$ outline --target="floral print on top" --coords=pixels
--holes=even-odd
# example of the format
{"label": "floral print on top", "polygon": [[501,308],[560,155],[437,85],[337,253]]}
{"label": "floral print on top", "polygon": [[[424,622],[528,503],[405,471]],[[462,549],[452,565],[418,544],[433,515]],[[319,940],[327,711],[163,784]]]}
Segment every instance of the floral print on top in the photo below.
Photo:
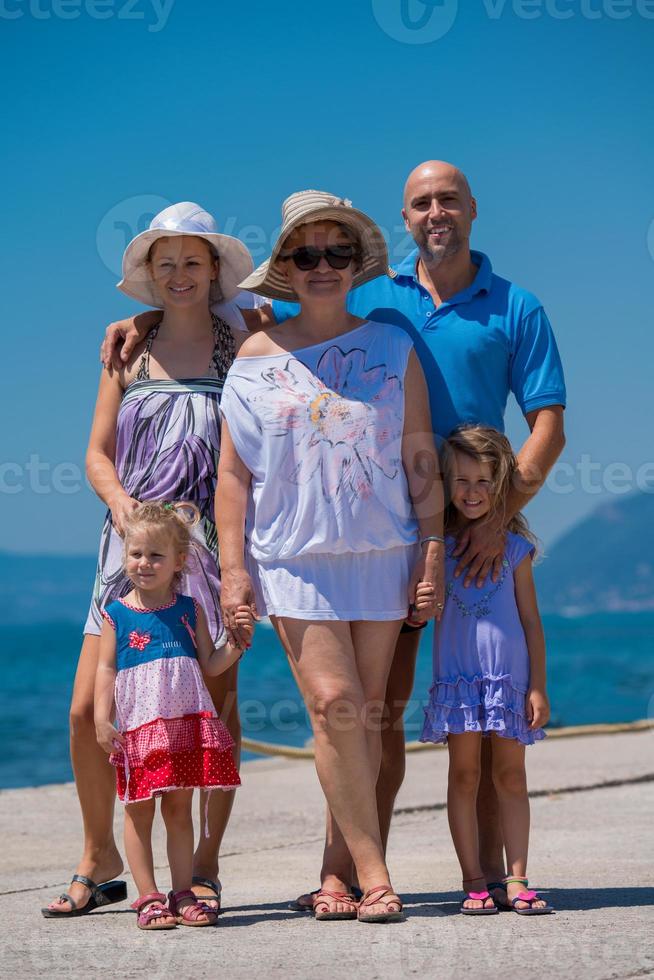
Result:
{"label": "floral print on top", "polygon": [[364,552],[414,544],[418,535],[401,458],[404,417],[404,377],[412,343],[404,331],[390,325],[367,322],[356,329],[327,342],[290,353],[236,359],[226,379],[221,406],[238,454],[253,475],[246,528],[253,557],[262,562],[314,553]]}

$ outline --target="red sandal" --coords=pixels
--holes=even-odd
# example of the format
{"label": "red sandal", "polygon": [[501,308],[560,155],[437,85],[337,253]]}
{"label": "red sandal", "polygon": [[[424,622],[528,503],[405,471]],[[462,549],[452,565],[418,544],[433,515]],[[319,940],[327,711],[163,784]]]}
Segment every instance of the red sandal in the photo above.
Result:
{"label": "red sandal", "polygon": [[[313,897],[313,906],[314,918],[319,921],[336,920],[347,920],[356,919],[358,914],[358,903],[352,894],[332,891],[322,888],[317,891]],[[330,911],[330,906],[335,903],[339,903],[348,906],[347,911]],[[319,910],[320,905],[325,908]]]}
{"label": "red sandal", "polygon": [[[192,890],[188,889],[175,892],[171,891],[168,896],[171,914],[175,916],[179,925],[198,927],[213,926],[217,920],[217,911],[196,898]],[[190,899],[189,903],[180,908],[179,902]],[[202,920],[199,916],[206,916]]]}
{"label": "red sandal", "polygon": [[137,913],[137,927],[142,930],[149,931],[158,931],[176,928],[177,923],[173,921],[166,922],[161,920],[165,918],[172,919],[173,913],[166,903],[166,895],[155,892],[139,897],[131,906]]}
{"label": "red sandal", "polygon": [[[374,923],[387,923],[405,920],[402,903],[389,884],[378,885],[366,890],[359,904],[358,917],[359,922]],[[380,903],[386,907],[387,912],[374,914],[366,913],[364,909]],[[387,898],[386,902],[381,900]]]}

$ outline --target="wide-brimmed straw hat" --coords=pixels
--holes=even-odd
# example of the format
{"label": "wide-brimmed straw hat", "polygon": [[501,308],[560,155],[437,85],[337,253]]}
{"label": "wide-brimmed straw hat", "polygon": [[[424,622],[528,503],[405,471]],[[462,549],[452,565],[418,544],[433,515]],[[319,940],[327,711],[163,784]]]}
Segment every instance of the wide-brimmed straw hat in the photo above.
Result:
{"label": "wide-brimmed straw hat", "polygon": [[286,240],[293,230],[304,224],[320,221],[333,221],[345,226],[353,232],[361,250],[360,266],[353,275],[353,288],[380,275],[388,273],[388,257],[386,244],[380,229],[367,215],[352,206],[351,201],[336,196],[327,192],[305,190],[293,194],[285,200],[282,206],[282,227],[269,259],[264,262],[250,275],[240,283],[240,287],[270,298],[297,302],[298,297],[285,276],[275,265]]}
{"label": "wide-brimmed straw hat", "polygon": [[153,243],[162,237],[191,236],[203,238],[210,243],[219,260],[219,276],[211,285],[210,303],[231,299],[239,293],[239,283],[253,268],[252,258],[246,246],[236,238],[218,233],[215,219],[199,205],[191,202],[182,202],[171,205],[153,218],[148,229],[135,237],[126,248],[122,262],[122,279],[117,285],[118,289],[147,305],[158,307],[162,305],[162,299],[152,278],[147,259]]}

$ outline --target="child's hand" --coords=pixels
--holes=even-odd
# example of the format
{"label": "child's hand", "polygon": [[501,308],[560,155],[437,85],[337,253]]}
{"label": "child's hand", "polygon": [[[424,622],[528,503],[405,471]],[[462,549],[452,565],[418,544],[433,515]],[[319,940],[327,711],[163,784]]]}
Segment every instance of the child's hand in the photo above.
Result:
{"label": "child's hand", "polygon": [[243,650],[249,649],[251,645],[255,621],[252,612],[251,607],[247,605],[239,605],[236,610],[234,617],[236,626],[239,631],[244,631],[247,637],[247,639],[240,648]]}
{"label": "child's hand", "polygon": [[117,747],[116,743],[123,749],[125,742],[124,736],[108,721],[104,721],[96,723],[96,737],[99,744],[103,750],[109,754],[115,751]]}
{"label": "child's hand", "polygon": [[541,690],[530,688],[527,693],[525,709],[526,717],[529,722],[530,729],[542,728],[548,721],[550,717],[550,706],[548,698],[545,692]]}
{"label": "child's hand", "polygon": [[425,622],[436,615],[440,618],[440,611],[436,605],[436,588],[433,583],[426,581],[419,581],[416,587],[415,598],[414,602],[411,606],[407,620],[410,624],[419,625]]}

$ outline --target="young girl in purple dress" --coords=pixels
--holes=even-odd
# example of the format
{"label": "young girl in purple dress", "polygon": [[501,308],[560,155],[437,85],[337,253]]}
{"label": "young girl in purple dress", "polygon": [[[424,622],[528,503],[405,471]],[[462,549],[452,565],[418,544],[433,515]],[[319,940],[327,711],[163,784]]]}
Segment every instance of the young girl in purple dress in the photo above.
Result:
{"label": "young girl in purple dress", "polygon": [[[455,578],[455,535],[466,525],[502,511],[518,464],[507,438],[498,431],[484,426],[465,426],[451,434],[444,446],[444,471],[451,498],[445,517],[446,541],[446,598],[442,621],[435,623],[434,676],[421,741],[447,744],[449,752],[448,819],[463,878],[464,897],[460,912],[470,915],[493,915],[499,910],[487,888],[480,864],[476,806],[482,737],[492,737],[493,778],[498,797],[509,876],[494,887],[495,899],[504,907],[522,914],[544,914],[553,910],[529,888],[526,873],[530,815],[525,770],[525,746],[546,737],[542,729],[551,714],[546,691],[545,644],[532,573],[534,540],[521,513],[509,522],[502,571],[497,582],[488,581],[479,589],[474,582],[466,589],[461,578]],[[430,595],[430,585],[419,585],[416,608]]]}
{"label": "young girl in purple dress", "polygon": [[[195,598],[178,593],[187,558],[190,566],[194,560],[191,528],[201,517],[195,505],[151,503],[140,504],[125,520],[124,570],[133,587],[128,594],[109,603],[103,611],[94,710],[97,741],[116,769],[118,793],[125,804],[125,849],[139,895],[134,904],[139,929],[170,929],[178,924],[197,927],[214,924],[218,912],[197,899],[192,890],[193,846],[192,795],[195,788],[232,790],[241,784],[232,753],[234,740],[218,717],[201,673],[216,677],[237,661],[250,640],[232,645],[223,631],[216,645],[210,634],[207,615]],[[167,849],[173,886],[167,899],[158,889],[155,880],[151,839],[156,797],[161,796],[161,810],[167,831]],[[246,638],[252,636],[253,618],[248,606],[238,609],[239,629]]]}

